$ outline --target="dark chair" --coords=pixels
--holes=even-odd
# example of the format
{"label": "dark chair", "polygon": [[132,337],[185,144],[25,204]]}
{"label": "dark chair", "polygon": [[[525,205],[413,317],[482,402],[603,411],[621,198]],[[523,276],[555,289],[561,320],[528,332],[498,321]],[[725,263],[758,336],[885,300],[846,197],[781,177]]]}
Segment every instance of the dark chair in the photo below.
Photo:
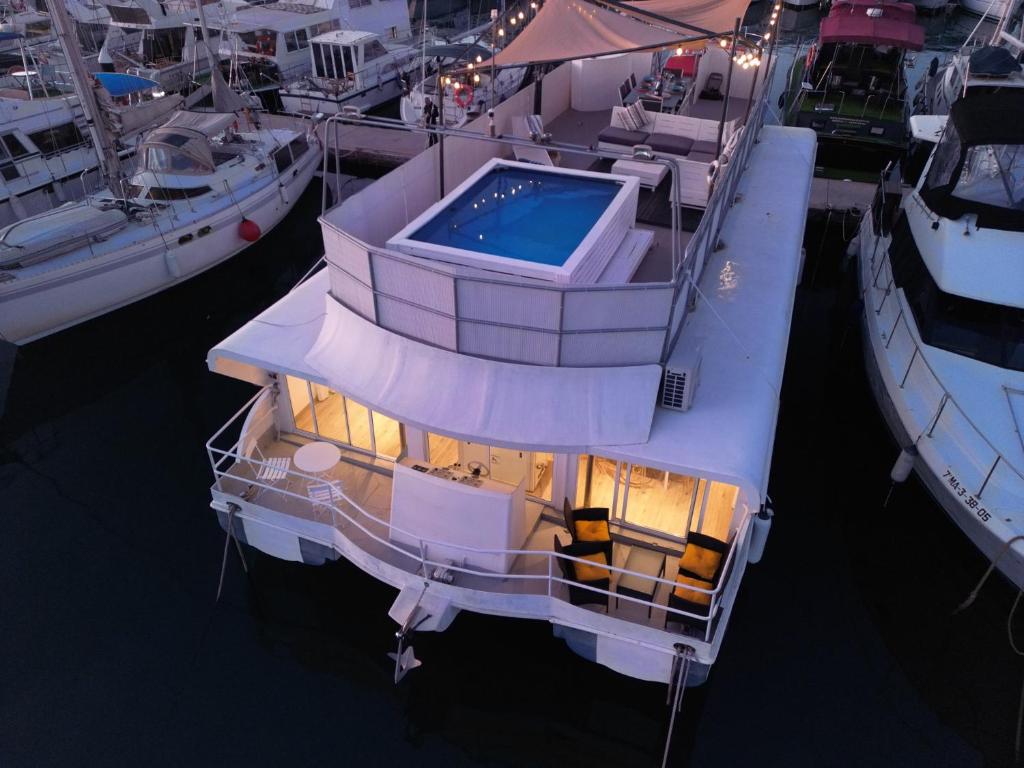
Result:
{"label": "dark chair", "polygon": [[723,76],[719,73],[710,73],[707,78],[704,88],[699,94],[699,98],[711,100],[723,100],[723,95],[721,91],[723,80]]}
{"label": "dark chair", "polygon": [[[712,595],[694,590],[693,587],[710,590],[714,589],[720,583],[728,551],[728,543],[700,533],[691,532],[688,537],[675,580],[676,584],[668,599],[669,608],[685,611],[710,618]],[[667,613],[667,621],[683,623],[703,633],[706,629],[707,619],[702,620],[676,614]]]}
{"label": "dark chair", "polygon": [[637,83],[637,78],[635,73],[631,73],[627,81],[631,90],[636,87]]}
{"label": "dark chair", "polygon": [[[576,542],[563,546],[557,534],[553,537],[555,554],[587,559],[595,564],[581,563],[561,557],[557,558],[563,577],[568,583],[570,602],[574,605],[603,605],[607,610],[610,586],[611,572],[606,566],[611,563],[602,544],[598,542]],[[606,592],[597,592],[576,585],[581,584]]]}
{"label": "dark chair", "polygon": [[626,101],[632,90],[629,86],[628,81],[626,81],[619,86],[619,90],[620,102],[622,106],[626,106]]}
{"label": "dark chair", "polygon": [[640,101],[643,105],[645,111],[658,113],[663,111],[664,103],[662,97],[648,96],[641,96]]}
{"label": "dark chair", "polygon": [[573,509],[566,497],[563,503],[563,511],[564,521],[573,543],[599,543],[606,554],[607,560],[611,564],[612,554],[612,544],[609,525],[609,508],[599,507]]}

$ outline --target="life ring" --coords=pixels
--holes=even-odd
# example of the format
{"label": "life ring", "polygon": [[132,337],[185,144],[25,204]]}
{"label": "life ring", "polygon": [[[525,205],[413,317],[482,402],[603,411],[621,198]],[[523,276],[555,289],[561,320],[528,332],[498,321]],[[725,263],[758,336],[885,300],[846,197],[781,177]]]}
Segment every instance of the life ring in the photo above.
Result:
{"label": "life ring", "polygon": [[806,75],[810,72],[816,56],[816,44],[812,44],[809,49],[805,61],[804,71],[806,80]]}
{"label": "life ring", "polygon": [[461,108],[465,109],[472,103],[473,89],[471,85],[466,84],[456,91],[454,98],[455,103]]}

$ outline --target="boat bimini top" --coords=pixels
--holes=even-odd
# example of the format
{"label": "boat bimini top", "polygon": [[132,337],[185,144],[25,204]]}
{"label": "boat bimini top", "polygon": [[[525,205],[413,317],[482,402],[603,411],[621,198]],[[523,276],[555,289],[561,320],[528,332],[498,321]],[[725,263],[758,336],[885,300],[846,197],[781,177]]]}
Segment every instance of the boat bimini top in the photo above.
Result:
{"label": "boat bimini top", "polygon": [[235,122],[235,115],[231,113],[198,113],[181,111],[176,113],[165,123],[145,136],[141,149],[144,169],[155,173],[179,175],[200,175],[213,173],[216,168],[209,140]]}

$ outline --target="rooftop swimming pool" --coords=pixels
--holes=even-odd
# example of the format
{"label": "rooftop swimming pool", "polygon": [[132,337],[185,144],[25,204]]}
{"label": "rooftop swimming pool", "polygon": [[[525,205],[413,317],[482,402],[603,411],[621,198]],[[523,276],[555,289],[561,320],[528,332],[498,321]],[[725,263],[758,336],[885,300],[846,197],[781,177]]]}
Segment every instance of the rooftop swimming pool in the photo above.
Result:
{"label": "rooftop swimming pool", "polygon": [[422,257],[559,282],[595,282],[634,221],[637,196],[635,178],[564,169],[493,159],[397,234],[387,244],[394,249]]}
{"label": "rooftop swimming pool", "polygon": [[408,239],[555,266],[563,266],[593,227],[615,197],[622,185],[617,180],[584,178],[497,165],[445,207],[443,211],[411,235]]}

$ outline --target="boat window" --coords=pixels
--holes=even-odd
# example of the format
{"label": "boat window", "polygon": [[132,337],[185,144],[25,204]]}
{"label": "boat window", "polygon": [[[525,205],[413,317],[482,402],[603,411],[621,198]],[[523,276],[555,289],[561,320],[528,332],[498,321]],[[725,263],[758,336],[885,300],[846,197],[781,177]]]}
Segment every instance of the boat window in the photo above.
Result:
{"label": "boat window", "polygon": [[289,145],[293,159],[297,160],[299,158],[308,150],[308,142],[303,135],[292,140]]}
{"label": "boat window", "polygon": [[331,19],[333,20],[321,22],[310,29],[310,37],[314,37],[321,34],[340,29],[340,19]]}
{"label": "boat window", "polygon": [[273,57],[276,53],[277,34],[273,30],[261,29],[253,31],[239,33],[238,38],[245,48],[246,52]]}
{"label": "boat window", "polygon": [[128,184],[124,186],[123,191],[124,196],[128,199],[142,199],[145,191],[145,186],[136,184]]}
{"label": "boat window", "polygon": [[9,133],[2,136],[2,142],[4,147],[11,157],[17,158],[30,153],[29,151],[13,133]]}
{"label": "boat window", "polygon": [[926,344],[987,363],[1012,370],[1024,371],[1024,309],[999,305],[946,293],[937,286],[922,258],[914,240],[905,215],[901,215],[894,228],[890,256],[895,284],[904,291],[922,339]]}
{"label": "boat window", "polygon": [[158,64],[165,61],[181,61],[185,34],[184,26],[159,29],[147,29],[143,31],[143,57],[147,62]]}
{"label": "boat window", "polygon": [[111,17],[112,21],[118,24],[143,25],[147,25],[152,22],[148,14],[144,9],[136,7],[130,7],[111,4],[105,7]]}
{"label": "boat window", "polygon": [[322,57],[322,46],[317,43],[313,43],[311,47],[312,49],[312,58],[314,71],[314,75],[318,77],[325,77],[327,76]]}
{"label": "boat window", "polygon": [[196,159],[185,153],[176,151],[170,147],[150,146],[146,148],[145,169],[159,173],[188,174],[193,173],[197,174],[205,173],[209,170]]}
{"label": "boat window", "polygon": [[364,46],[364,63],[380,57],[386,55],[387,51],[380,41],[376,40],[373,40]]}
{"label": "boat window", "polygon": [[[332,54],[334,67],[334,77],[341,79],[344,78],[347,72],[341,54],[341,47],[337,46],[329,46]],[[346,55],[345,60],[350,62],[350,57]]]}
{"label": "boat window", "polygon": [[184,188],[150,187],[149,191],[146,197],[153,200],[170,201],[188,199],[203,195],[211,191],[211,188],[207,186],[199,186],[201,187]]}
{"label": "boat window", "polygon": [[307,48],[309,45],[306,29],[300,29],[295,31],[286,33],[286,47],[288,52],[293,52]]}
{"label": "boat window", "polygon": [[952,194],[959,198],[997,207],[1018,210],[1024,209],[1024,145],[977,145],[968,148],[960,175]]}
{"label": "boat window", "polygon": [[28,137],[44,156],[48,156],[60,153],[74,147],[81,145],[86,141],[75,124],[71,122],[45,129],[28,135]]}
{"label": "boat window", "polygon": [[287,146],[284,146],[275,151],[274,156],[276,167],[279,174],[288,168],[293,162],[292,157]]}
{"label": "boat window", "polygon": [[351,400],[327,386],[292,377],[285,376],[296,430],[302,432],[350,446],[368,453],[389,458],[396,458],[402,453],[403,433],[399,422]]}
{"label": "boat window", "polygon": [[926,185],[930,188],[941,187],[949,183],[959,161],[961,146],[960,138],[955,126],[951,120],[946,122],[946,127],[942,135],[930,167],[926,181]]}
{"label": "boat window", "polygon": [[353,9],[355,8],[364,7],[368,6],[372,4],[372,0],[349,0],[349,7]]}

